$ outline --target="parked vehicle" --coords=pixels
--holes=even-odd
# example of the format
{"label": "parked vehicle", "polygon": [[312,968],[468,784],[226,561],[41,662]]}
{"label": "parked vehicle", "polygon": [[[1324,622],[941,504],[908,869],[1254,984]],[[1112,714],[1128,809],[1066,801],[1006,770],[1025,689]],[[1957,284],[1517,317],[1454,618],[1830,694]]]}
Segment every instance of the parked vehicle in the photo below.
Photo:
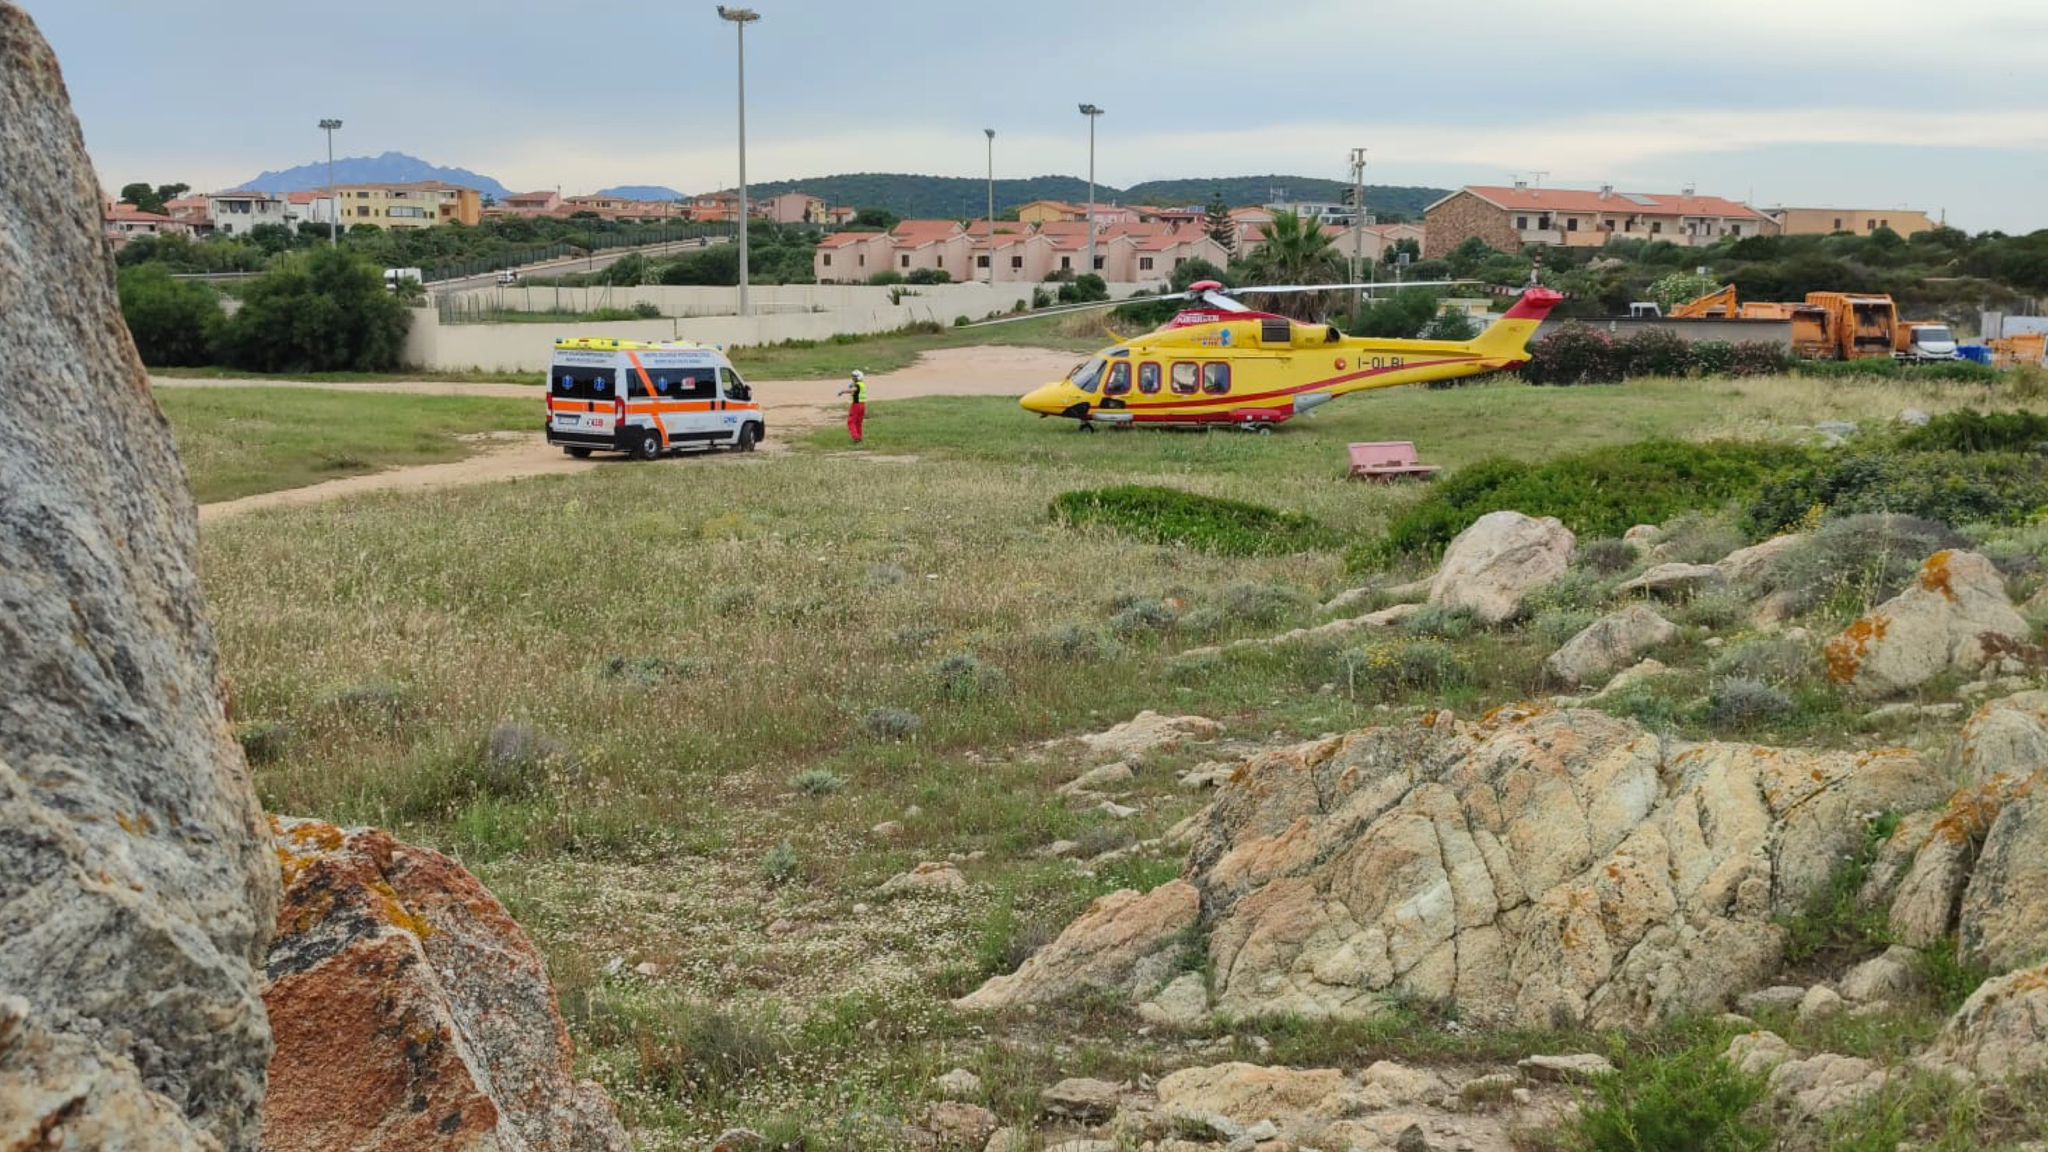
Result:
{"label": "parked vehicle", "polygon": [[520,280],[520,275],[518,271],[513,269],[507,269],[497,275],[496,281],[499,286],[516,286]]}
{"label": "parked vehicle", "polygon": [[1957,342],[1948,326],[1940,323],[1906,322],[1898,325],[1895,355],[1901,359],[1916,362],[1948,361],[1960,358]]}
{"label": "parked vehicle", "polygon": [[411,268],[388,268],[384,270],[384,279],[387,290],[396,292],[402,282],[424,283],[423,272],[419,267]]}
{"label": "parked vehicle", "polygon": [[762,408],[724,354],[712,347],[688,342],[638,342],[607,338],[581,338],[556,341],[548,380],[546,439],[578,459],[597,451],[619,451],[647,461],[679,449],[725,447],[748,452],[767,434]]}
{"label": "parked vehicle", "polygon": [[1894,300],[1889,295],[1834,292],[1810,292],[1803,302],[1739,302],[1732,284],[1674,309],[1673,318],[1790,321],[1793,353],[1804,359],[1845,360],[1888,358],[1917,362],[1955,360],[1958,356],[1955,338],[1945,323],[1899,321]]}

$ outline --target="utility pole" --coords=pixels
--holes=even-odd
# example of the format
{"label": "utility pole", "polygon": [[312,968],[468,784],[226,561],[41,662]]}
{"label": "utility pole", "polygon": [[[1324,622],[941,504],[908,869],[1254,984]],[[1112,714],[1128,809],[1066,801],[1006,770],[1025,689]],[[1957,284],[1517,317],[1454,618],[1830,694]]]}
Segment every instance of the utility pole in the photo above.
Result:
{"label": "utility pole", "polygon": [[739,159],[738,206],[739,215],[738,228],[739,256],[738,279],[738,316],[749,316],[749,234],[750,213],[747,190],[745,123],[744,34],[746,24],[759,20],[759,13],[747,8],[730,8],[720,4],[717,9],[718,16],[736,25],[738,49],[738,137]]}
{"label": "utility pole", "polygon": [[1089,125],[1088,212],[1087,272],[1095,272],[1096,254],[1095,165],[1095,123],[1097,118],[1104,113],[1103,109],[1091,103],[1083,103],[1079,105],[1079,112],[1086,117]]}
{"label": "utility pole", "polygon": [[996,134],[994,129],[985,127],[984,131],[987,138],[988,164],[987,212],[989,252],[989,272],[988,281],[992,288],[996,278],[996,260],[994,208],[995,198],[993,178],[993,141]]}
{"label": "utility pole", "polygon": [[[1353,214],[1354,251],[1351,280],[1359,283],[1364,266],[1363,249],[1365,215],[1364,192],[1364,176],[1367,148],[1355,147],[1351,151],[1351,166],[1354,185]],[[1364,289],[1355,289],[1354,313],[1363,311]]]}
{"label": "utility pole", "polygon": [[328,159],[328,185],[330,209],[330,246],[338,246],[338,223],[340,208],[334,177],[333,133],[344,125],[340,119],[328,118],[319,121],[319,127],[326,132]]}

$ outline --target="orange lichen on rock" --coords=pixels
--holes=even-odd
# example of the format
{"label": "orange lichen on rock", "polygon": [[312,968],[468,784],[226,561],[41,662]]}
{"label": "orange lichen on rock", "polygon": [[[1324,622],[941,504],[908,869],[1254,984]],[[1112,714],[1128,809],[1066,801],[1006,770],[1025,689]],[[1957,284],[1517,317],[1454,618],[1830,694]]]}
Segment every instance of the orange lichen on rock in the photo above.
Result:
{"label": "orange lichen on rock", "polygon": [[1931,592],[1937,592],[1953,603],[1958,599],[1953,585],[1950,562],[1954,554],[1952,550],[1944,550],[1935,553],[1925,562],[1918,578],[1920,587]]}
{"label": "orange lichen on rock", "polygon": [[1825,648],[1825,658],[1831,680],[1837,683],[1849,683],[1855,679],[1868,657],[1870,645],[1885,638],[1890,623],[1882,615],[1871,615],[1859,619],[1840,635],[1829,641]]}

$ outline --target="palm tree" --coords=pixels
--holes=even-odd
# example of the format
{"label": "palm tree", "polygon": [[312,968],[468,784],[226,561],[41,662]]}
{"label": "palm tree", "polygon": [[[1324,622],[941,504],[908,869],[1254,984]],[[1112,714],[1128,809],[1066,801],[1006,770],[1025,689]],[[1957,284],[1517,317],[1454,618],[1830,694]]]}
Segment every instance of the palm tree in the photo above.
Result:
{"label": "palm tree", "polygon": [[[1315,223],[1289,211],[1277,211],[1272,222],[1262,228],[1263,242],[1244,262],[1240,280],[1271,285],[1309,285],[1341,282],[1344,263],[1333,240]],[[1321,316],[1331,304],[1326,293],[1302,293],[1273,297],[1273,308],[1296,319],[1311,320]]]}

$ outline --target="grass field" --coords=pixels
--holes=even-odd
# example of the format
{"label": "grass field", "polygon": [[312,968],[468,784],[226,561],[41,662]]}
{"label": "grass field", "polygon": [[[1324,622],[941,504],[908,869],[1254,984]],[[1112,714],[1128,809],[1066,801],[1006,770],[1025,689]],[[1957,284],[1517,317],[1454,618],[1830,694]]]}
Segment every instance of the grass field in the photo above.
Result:
{"label": "grass field", "polygon": [[160,389],[155,396],[170,422],[197,501],[207,503],[312,484],[389,467],[459,460],[473,451],[460,436],[503,430],[536,429],[539,414],[535,402],[503,399],[325,392],[312,390],[256,388]]}
{"label": "grass field", "polygon": [[[544,945],[588,1068],[610,1086],[651,1147],[687,1148],[730,1125],[824,1136],[853,1112],[914,1113],[936,1073],[960,1064],[981,1072],[1005,1121],[1029,1120],[1035,1087],[1064,1075],[1160,1073],[1187,1059],[1170,1041],[1140,1036],[1123,1010],[1089,1004],[991,1028],[953,1016],[943,1000],[1016,963],[1103,891],[1154,885],[1179,872],[1177,854],[1138,852],[1086,872],[1038,855],[1055,838],[1081,841],[1088,856],[1157,836],[1201,803],[1171,779],[1193,756],[1146,763],[1143,812],[1126,821],[1056,796],[1075,760],[1037,742],[1104,728],[1144,708],[1205,713],[1245,740],[1314,736],[1443,705],[1464,713],[1540,693],[1544,638],[1515,632],[1454,638],[1459,675],[1425,687],[1354,682],[1342,651],[1317,646],[1190,662],[1182,650],[1317,620],[1314,604],[1349,585],[1342,546],[1285,557],[1222,557],[1057,526],[1046,507],[1062,490],[1119,481],[1164,484],[1311,514],[1348,542],[1369,538],[1420,489],[1356,485],[1341,476],[1346,440],[1417,439],[1426,459],[1454,466],[1496,453],[1532,458],[1648,437],[1800,437],[1819,419],[1887,420],[1907,406],[1936,410],[1985,401],[1982,390],[1776,379],[1547,390],[1507,384],[1345,399],[1272,435],[1078,432],[995,399],[878,403],[863,453],[827,430],[782,457],[692,460],[255,514],[207,529],[203,565],[235,700],[270,811],[384,826],[455,853],[484,877]],[[1247,1059],[1257,1032],[1291,1057],[1360,1066],[1381,1053],[1450,1061],[1477,1042],[1414,1020],[1412,1027],[1304,1032],[1283,1022],[1223,1032]],[[261,430],[237,425],[190,393],[165,395],[196,475],[230,486],[207,452],[359,419],[386,397],[340,397]],[[878,901],[875,885],[922,860],[956,859],[976,887],[957,900]],[[417,409],[406,431],[354,452],[430,451],[454,419],[525,421],[519,406]],[[520,733],[516,754],[488,754],[493,728]],[[656,964],[653,978],[606,974],[612,961]],[[1871,739],[1845,728],[1804,734],[1829,741]],[[1524,1036],[1488,1041],[1508,1047],[1568,1041]]]}
{"label": "grass field", "polygon": [[[511,383],[540,385],[543,381],[543,373],[514,373],[479,371],[421,371],[390,373],[328,372],[277,374],[273,378],[282,381],[325,383],[380,383],[410,381],[453,383]],[[148,369],[152,375],[166,378],[202,380],[215,379],[241,380],[265,378],[265,374],[218,366],[194,368],[156,367]]]}

